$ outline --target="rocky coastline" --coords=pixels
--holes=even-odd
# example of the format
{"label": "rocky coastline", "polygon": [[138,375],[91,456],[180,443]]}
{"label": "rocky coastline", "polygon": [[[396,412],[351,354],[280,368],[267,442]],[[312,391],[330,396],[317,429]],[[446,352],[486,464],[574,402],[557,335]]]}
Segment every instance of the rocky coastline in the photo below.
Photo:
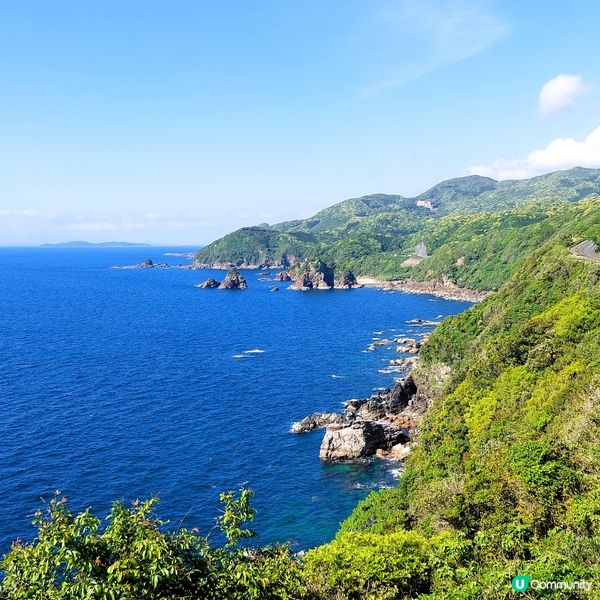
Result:
{"label": "rocky coastline", "polygon": [[447,299],[472,302],[479,302],[485,299],[492,292],[486,291],[481,291],[462,288],[447,278],[444,277],[441,281],[415,281],[407,280],[387,281],[366,277],[357,277],[358,283],[366,287],[373,287],[381,289],[385,291],[398,291],[416,294],[427,294]]}
{"label": "rocky coastline", "polygon": [[293,424],[291,431],[297,434],[309,432],[325,427],[325,432],[320,448],[319,456],[321,460],[334,462],[359,460],[375,456],[394,458],[400,460],[408,456],[417,426],[427,407],[427,399],[420,395],[413,376],[409,375],[392,388],[384,390],[366,399],[346,401],[342,413],[329,412],[312,414]]}
{"label": "rocky coastline", "polygon": [[[398,291],[416,294],[427,294],[452,300],[479,302],[485,299],[491,292],[462,288],[444,276],[441,280],[422,281],[402,280],[392,280],[388,281],[364,276],[356,276],[350,271],[345,271],[340,274],[320,260],[297,263],[292,267],[288,264],[277,262],[267,262],[258,264],[244,263],[236,266],[231,263],[214,263],[206,264],[196,261],[186,264],[171,265],[167,263],[155,263],[149,258],[135,265],[112,266],[113,269],[146,269],[150,268],[167,269],[171,268],[191,270],[207,269],[224,270],[228,271],[272,269],[281,270],[274,276],[273,281],[292,283],[287,289],[301,291],[342,289],[346,290],[365,287],[372,287],[388,292]],[[201,288],[220,287],[213,285],[214,278],[210,278],[205,282],[195,285]],[[181,256],[176,253],[166,255]],[[242,286],[234,289],[246,289]]]}
{"label": "rocky coastline", "polygon": [[[339,413],[334,412],[314,413],[291,425],[291,433],[300,434],[324,428],[325,432],[320,448],[319,456],[322,460],[330,462],[351,462],[377,456],[398,460],[404,460],[410,452],[421,419],[428,407],[430,395],[417,383],[413,370],[417,363],[419,351],[429,336],[428,332],[419,335],[420,339],[406,337],[375,339],[365,351],[371,351],[396,343],[396,351],[407,356],[389,360],[392,369],[403,370],[405,374],[394,387],[383,390],[365,399],[344,402],[344,409]],[[416,326],[435,326],[439,322],[420,319],[413,319],[407,323]]]}

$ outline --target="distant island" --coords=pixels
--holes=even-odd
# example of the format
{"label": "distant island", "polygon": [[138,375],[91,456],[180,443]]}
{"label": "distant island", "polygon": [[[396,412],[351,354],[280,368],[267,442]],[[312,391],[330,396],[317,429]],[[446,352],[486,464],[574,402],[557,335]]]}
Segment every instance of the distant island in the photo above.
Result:
{"label": "distant island", "polygon": [[139,243],[121,242],[113,241],[92,243],[94,242],[78,241],[69,241],[67,242],[42,244],[41,247],[71,247],[75,248],[88,247],[147,247],[152,246],[149,244]]}

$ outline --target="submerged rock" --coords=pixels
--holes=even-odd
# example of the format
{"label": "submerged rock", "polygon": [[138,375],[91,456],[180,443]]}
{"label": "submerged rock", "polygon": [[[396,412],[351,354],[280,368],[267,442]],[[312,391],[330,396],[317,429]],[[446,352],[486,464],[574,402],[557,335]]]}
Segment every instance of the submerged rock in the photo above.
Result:
{"label": "submerged rock", "polygon": [[247,289],[248,285],[245,279],[241,274],[236,268],[232,268],[228,273],[223,282],[219,285],[219,289]]}

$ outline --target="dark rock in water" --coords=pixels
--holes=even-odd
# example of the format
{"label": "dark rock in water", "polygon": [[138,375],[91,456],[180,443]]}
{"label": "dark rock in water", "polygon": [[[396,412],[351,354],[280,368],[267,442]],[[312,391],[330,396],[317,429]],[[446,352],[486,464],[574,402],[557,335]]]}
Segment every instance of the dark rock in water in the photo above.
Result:
{"label": "dark rock in water", "polygon": [[298,269],[297,275],[294,279],[294,284],[289,288],[295,290],[328,289],[334,288],[334,270],[330,267],[321,261],[308,261]]}
{"label": "dark rock in water", "polygon": [[140,268],[150,268],[154,266],[154,265],[153,261],[149,258],[145,258],[140,264]]}
{"label": "dark rock in water", "polygon": [[292,278],[288,272],[284,271],[277,274],[274,279],[277,281],[285,282],[290,280],[291,282]]}
{"label": "dark rock in water", "polygon": [[[408,443],[416,422],[426,409],[424,401],[419,400],[418,389],[412,376],[408,376],[391,390],[387,389],[364,400],[351,400],[346,403],[344,412],[336,418],[330,413],[326,413],[328,422],[326,432],[320,450],[320,458],[327,461],[344,460],[353,460],[374,455],[377,453],[387,455],[395,445]],[[298,431],[308,431],[322,425],[318,415],[311,415],[301,422],[294,424]]]}
{"label": "dark rock in water", "polygon": [[247,289],[248,287],[247,283],[245,279],[236,268],[232,268],[228,273],[226,277],[223,281],[219,286],[219,289]]}
{"label": "dark rock in water", "polygon": [[408,442],[408,432],[404,429],[387,422],[369,421],[358,421],[346,427],[330,426],[328,427],[320,449],[320,458],[324,460],[351,460],[374,455],[378,449],[388,450],[397,444]]}
{"label": "dark rock in water", "polygon": [[200,288],[204,288],[211,289],[218,288],[221,284],[220,282],[211,277],[205,281],[201,283],[196,285],[196,287]]}
{"label": "dark rock in water", "polygon": [[350,289],[358,284],[357,280],[354,274],[350,271],[346,271],[340,278],[336,279],[335,283],[335,287],[339,289]]}
{"label": "dark rock in water", "polygon": [[331,412],[324,413],[317,413],[309,415],[300,421],[293,423],[291,429],[292,433],[305,433],[334,423],[339,424],[343,422],[343,417],[337,413]]}
{"label": "dark rock in water", "polygon": [[269,288],[271,292],[275,292],[279,291],[279,287],[277,286],[272,286]]}

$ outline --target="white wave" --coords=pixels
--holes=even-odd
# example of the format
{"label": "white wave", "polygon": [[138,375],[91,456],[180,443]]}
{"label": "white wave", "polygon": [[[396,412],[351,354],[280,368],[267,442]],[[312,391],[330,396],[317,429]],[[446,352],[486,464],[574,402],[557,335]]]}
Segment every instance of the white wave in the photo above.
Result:
{"label": "white wave", "polygon": [[252,349],[250,350],[246,350],[245,349],[244,354],[248,354],[263,353],[265,352],[265,350],[259,349]]}
{"label": "white wave", "polygon": [[232,357],[235,359],[241,359],[246,358],[246,355],[242,354],[237,354]]}

